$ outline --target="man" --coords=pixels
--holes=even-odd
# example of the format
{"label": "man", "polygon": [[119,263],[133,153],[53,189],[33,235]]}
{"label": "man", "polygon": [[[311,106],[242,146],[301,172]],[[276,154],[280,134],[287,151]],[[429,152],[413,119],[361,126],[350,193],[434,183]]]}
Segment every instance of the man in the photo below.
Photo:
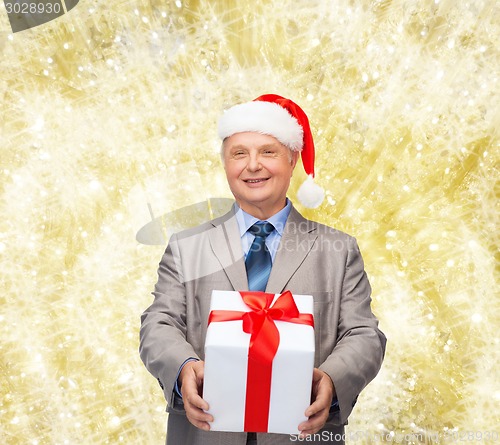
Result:
{"label": "man", "polygon": [[[219,123],[219,134],[223,141],[222,158],[228,183],[236,202],[229,214],[172,236],[159,267],[159,278],[153,293],[155,300],[142,316],[140,354],[147,368],[161,383],[168,405],[167,445],[202,445],[287,444],[300,439],[295,436],[266,433],[238,433],[210,431],[211,416],[207,402],[202,399],[204,345],[212,290],[264,290],[269,293],[280,293],[287,289],[296,294],[310,294],[314,299],[315,337],[316,348],[313,381],[312,402],[304,414],[309,419],[298,426],[303,438],[310,434],[316,443],[343,443],[344,427],[360,392],[378,373],[383,359],[386,340],[370,308],[370,288],[357,244],[354,238],[334,229],[303,218],[285,196],[300,153],[307,174],[314,176],[314,147],[307,117],[294,102],[276,95],[264,95],[251,102],[234,106],[224,114]],[[254,247],[259,241],[265,244],[260,250],[270,267],[260,266],[257,276],[251,266]],[[298,191],[300,196],[318,203],[313,183]],[[262,228],[268,222],[265,235],[258,234],[256,227]]]}

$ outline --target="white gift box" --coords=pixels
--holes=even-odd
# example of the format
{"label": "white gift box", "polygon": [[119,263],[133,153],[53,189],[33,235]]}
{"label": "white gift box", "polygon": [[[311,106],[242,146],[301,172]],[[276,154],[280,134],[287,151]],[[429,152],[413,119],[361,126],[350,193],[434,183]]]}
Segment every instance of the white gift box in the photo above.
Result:
{"label": "white gift box", "polygon": [[[245,415],[251,415],[245,412],[246,402],[248,354],[251,335],[243,331],[243,320],[213,321],[208,326],[205,345],[205,371],[203,397],[209,404],[209,412],[214,418],[210,430],[240,432],[245,431]],[[269,411],[267,429],[268,433],[299,434],[298,425],[307,419],[304,413],[311,401],[311,391],[314,361],[314,330],[312,326],[277,320],[274,321],[279,333],[279,346],[272,363]],[[240,293],[233,291],[213,291],[210,311],[236,311],[247,312],[252,311],[244,302]],[[292,295],[300,314],[313,314],[313,297],[309,295]],[[273,304],[280,295],[275,294]]]}

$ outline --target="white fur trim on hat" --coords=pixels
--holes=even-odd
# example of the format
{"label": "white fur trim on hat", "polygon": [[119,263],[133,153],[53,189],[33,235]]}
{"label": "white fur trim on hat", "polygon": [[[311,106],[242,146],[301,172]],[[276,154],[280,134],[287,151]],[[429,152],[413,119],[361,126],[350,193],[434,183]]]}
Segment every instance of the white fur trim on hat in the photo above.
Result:
{"label": "white fur trim on hat", "polygon": [[256,132],[272,136],[293,151],[301,151],[303,147],[303,129],[296,119],[286,109],[275,103],[262,101],[254,101],[237,105],[232,107],[225,112],[219,120],[218,131],[219,137],[223,140],[228,137],[241,132]]}

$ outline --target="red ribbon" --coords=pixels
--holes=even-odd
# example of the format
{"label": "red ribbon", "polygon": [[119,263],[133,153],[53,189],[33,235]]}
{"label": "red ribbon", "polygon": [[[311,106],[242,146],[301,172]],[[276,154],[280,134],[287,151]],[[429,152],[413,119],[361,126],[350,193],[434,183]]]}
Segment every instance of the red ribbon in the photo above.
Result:
{"label": "red ribbon", "polygon": [[243,320],[243,332],[251,334],[248,359],[244,430],[248,432],[267,432],[268,426],[272,370],[272,363],[280,344],[279,332],[275,324],[275,320],[308,325],[314,327],[313,314],[300,314],[290,291],[286,291],[279,296],[275,303],[271,306],[275,295],[262,292],[245,292],[240,292],[244,302],[252,310],[248,312],[219,310],[210,311],[208,323],[239,320]]}

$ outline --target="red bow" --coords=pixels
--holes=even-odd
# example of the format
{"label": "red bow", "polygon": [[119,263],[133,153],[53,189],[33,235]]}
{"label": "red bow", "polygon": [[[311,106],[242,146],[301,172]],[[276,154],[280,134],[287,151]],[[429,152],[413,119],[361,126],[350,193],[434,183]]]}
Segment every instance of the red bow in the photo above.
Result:
{"label": "red bow", "polygon": [[244,430],[252,432],[267,432],[270,398],[272,363],[277,351],[280,342],[279,333],[274,321],[276,320],[308,325],[314,327],[313,314],[300,314],[290,291],[285,291],[278,298],[272,307],[271,304],[275,295],[262,292],[240,292],[244,302],[251,310],[250,312],[215,310],[210,312],[208,323],[239,320],[243,320],[243,331],[251,334],[248,359]]}

